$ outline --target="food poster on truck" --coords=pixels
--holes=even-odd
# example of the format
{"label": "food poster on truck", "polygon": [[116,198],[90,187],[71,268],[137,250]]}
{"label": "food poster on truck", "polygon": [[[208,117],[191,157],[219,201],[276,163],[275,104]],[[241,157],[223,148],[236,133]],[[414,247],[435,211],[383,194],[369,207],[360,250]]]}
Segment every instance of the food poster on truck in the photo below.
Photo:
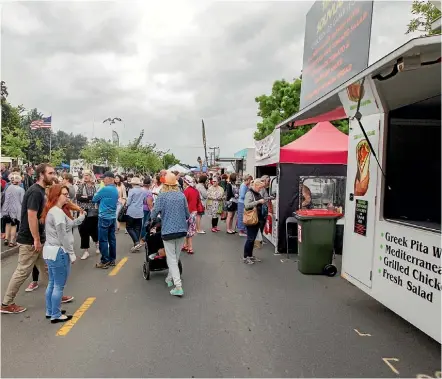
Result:
{"label": "food poster on truck", "polygon": [[[366,78],[366,80],[350,84],[346,89],[339,94],[340,99],[348,116],[353,117],[356,112],[359,99],[361,100],[360,112],[362,115],[361,122],[366,135],[355,118],[350,118],[349,144],[347,169],[346,210],[344,242],[343,271],[367,287],[371,287],[371,273],[373,262],[372,258],[375,234],[376,210],[376,199],[378,172],[378,167],[373,152],[378,156],[380,139],[379,132],[383,117],[376,98],[371,79]],[[374,150],[370,148],[369,142]]]}

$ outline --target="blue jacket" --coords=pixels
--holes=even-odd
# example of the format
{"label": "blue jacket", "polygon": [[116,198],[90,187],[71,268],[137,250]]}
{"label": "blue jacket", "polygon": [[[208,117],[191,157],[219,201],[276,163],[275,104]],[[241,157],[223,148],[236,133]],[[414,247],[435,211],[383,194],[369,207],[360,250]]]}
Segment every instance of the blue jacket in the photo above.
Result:
{"label": "blue jacket", "polygon": [[244,203],[246,193],[248,190],[248,186],[244,183],[242,183],[240,187],[239,194],[239,198],[238,202],[240,203]]}
{"label": "blue jacket", "polygon": [[105,219],[116,219],[116,213],[118,200],[119,196],[118,195],[118,191],[115,185],[111,184],[106,186],[102,188],[97,192],[95,194],[92,200],[93,203],[99,203],[99,217]]}
{"label": "blue jacket", "polygon": [[187,201],[184,195],[180,190],[175,192],[160,192],[155,202],[155,205],[151,213],[151,219],[154,219],[160,212],[162,222],[161,235],[164,240],[168,240],[186,237],[188,228],[187,220],[190,216]]}

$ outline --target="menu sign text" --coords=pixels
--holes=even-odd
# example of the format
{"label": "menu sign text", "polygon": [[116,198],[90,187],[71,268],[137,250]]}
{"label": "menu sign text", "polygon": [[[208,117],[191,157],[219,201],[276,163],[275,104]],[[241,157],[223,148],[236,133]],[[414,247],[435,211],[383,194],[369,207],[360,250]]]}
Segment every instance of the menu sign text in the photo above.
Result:
{"label": "menu sign text", "polygon": [[363,1],[317,0],[306,16],[306,25],[304,47],[300,109],[304,108],[339,86],[363,70],[368,66],[369,51],[373,6],[373,1]]}

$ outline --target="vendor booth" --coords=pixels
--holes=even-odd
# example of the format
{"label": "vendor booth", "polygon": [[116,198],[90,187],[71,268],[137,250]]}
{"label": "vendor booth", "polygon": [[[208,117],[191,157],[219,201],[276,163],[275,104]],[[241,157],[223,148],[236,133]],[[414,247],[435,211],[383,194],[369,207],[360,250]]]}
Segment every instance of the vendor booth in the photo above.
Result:
{"label": "vendor booth", "polygon": [[[288,248],[286,232],[288,226],[286,224],[287,219],[293,216],[293,212],[301,208],[307,208],[324,209],[332,206],[344,208],[345,198],[345,191],[348,137],[329,122],[325,121],[319,123],[303,136],[280,149],[279,175],[279,198],[278,237],[277,252],[286,253]],[[291,226],[295,234],[298,228]],[[343,246],[337,246],[337,250],[341,251]],[[339,232],[342,236],[342,228],[340,227]],[[342,241],[342,237],[336,240]]]}
{"label": "vendor booth", "polygon": [[441,154],[441,44],[440,35],[413,39],[335,88],[280,125],[284,130],[298,120],[315,117],[343,106],[350,121],[345,212],[345,229],[342,271],[341,276],[436,340],[441,343]]}

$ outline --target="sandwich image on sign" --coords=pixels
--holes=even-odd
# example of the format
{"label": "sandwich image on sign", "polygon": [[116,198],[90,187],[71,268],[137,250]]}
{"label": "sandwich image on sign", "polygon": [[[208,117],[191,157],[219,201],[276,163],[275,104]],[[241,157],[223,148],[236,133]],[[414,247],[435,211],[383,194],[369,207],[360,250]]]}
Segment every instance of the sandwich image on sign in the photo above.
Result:
{"label": "sandwich image on sign", "polygon": [[364,97],[365,93],[364,86],[363,86],[361,81],[348,85],[347,89],[347,93],[349,100],[353,102],[357,102]]}
{"label": "sandwich image on sign", "polygon": [[367,140],[363,139],[357,144],[356,149],[357,170],[356,175],[354,186],[354,196],[364,196],[367,192],[369,185],[369,179],[370,181],[369,172],[370,157],[371,153]]}

